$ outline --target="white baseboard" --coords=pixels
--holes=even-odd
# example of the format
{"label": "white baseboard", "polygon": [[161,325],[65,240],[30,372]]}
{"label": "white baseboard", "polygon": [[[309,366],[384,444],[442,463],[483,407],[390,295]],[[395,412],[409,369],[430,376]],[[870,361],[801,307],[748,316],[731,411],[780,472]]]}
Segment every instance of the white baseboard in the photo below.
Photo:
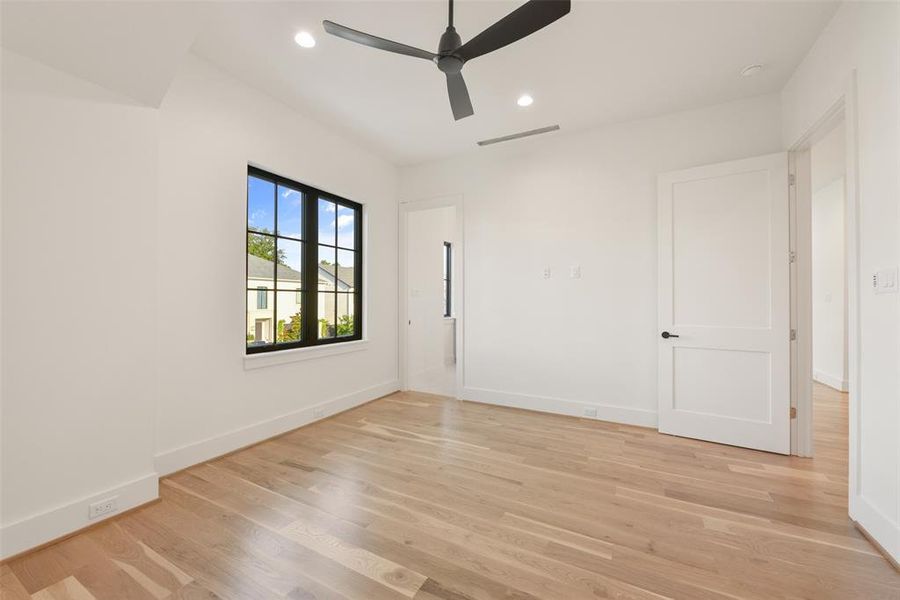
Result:
{"label": "white baseboard", "polygon": [[[0,530],[0,560],[16,555],[89,526],[158,498],[158,473],[152,473],[96,494],[82,498],[51,510],[31,516],[4,526]],[[118,510],[101,518],[88,519],[89,504],[117,495]]]}
{"label": "white baseboard", "polygon": [[484,403],[579,417],[585,417],[585,409],[597,409],[597,420],[609,421],[616,423],[657,428],[657,412],[653,410],[641,409],[578,401],[470,387],[465,387],[460,395],[461,399]]}
{"label": "white baseboard", "polygon": [[890,519],[866,500],[863,496],[858,495],[850,498],[850,517],[865,529],[866,533],[879,545],[881,550],[889,555],[893,560],[895,564],[900,564],[900,525]]}
{"label": "white baseboard", "polygon": [[813,374],[813,379],[818,382],[833,388],[839,391],[844,392],[849,391],[849,381],[817,369],[814,369]]}
{"label": "white baseboard", "polygon": [[260,422],[194,443],[155,455],[155,466],[158,473],[162,476],[208,460],[292,430],[394,392],[400,389],[399,380],[392,380],[359,391],[310,406],[272,419]]}

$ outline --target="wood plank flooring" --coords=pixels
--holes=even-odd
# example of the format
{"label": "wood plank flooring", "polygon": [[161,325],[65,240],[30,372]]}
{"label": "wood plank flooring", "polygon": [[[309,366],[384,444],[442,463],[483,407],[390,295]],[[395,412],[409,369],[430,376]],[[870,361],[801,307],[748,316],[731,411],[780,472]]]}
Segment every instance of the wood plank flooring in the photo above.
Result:
{"label": "wood plank flooring", "polygon": [[815,390],[817,458],[786,457],[662,435],[652,430],[457,401],[425,394],[399,393],[228,456],[189,469],[161,480],[161,501],[0,566],[2,600],[152,600],[173,599],[398,600],[673,599],[703,600],[746,599],[900,599],[900,577],[847,519],[847,396],[818,385]]}

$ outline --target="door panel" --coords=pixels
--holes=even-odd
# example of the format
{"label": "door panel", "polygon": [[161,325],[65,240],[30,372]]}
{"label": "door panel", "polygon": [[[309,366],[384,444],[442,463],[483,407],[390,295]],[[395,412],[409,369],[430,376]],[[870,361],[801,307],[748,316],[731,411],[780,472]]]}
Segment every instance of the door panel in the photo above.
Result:
{"label": "door panel", "polygon": [[790,445],[789,237],[789,215],[786,154],[777,154],[663,174],[659,179],[659,332],[667,331],[675,336],[659,339],[659,428],[661,432],[788,454]]}

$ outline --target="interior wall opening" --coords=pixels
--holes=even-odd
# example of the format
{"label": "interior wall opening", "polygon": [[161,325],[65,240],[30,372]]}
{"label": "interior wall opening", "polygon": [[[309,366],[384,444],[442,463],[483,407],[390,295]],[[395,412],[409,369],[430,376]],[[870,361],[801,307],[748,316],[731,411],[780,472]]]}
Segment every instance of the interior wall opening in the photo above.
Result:
{"label": "interior wall opening", "polygon": [[406,372],[407,376],[406,387],[410,390],[456,397],[457,393],[457,311],[453,300],[454,282],[454,265],[458,251],[456,236],[456,206],[445,206],[408,212],[405,260],[406,264],[407,332]]}

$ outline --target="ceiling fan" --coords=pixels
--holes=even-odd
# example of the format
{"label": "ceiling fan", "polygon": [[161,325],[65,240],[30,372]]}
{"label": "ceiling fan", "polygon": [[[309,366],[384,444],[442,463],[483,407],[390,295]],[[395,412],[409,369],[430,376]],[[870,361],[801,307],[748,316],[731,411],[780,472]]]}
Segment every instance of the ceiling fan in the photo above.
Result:
{"label": "ceiling fan", "polygon": [[453,0],[449,0],[449,23],[439,42],[437,54],[355,30],[327,20],[323,22],[326,32],[350,41],[382,50],[433,61],[446,76],[449,97],[454,119],[459,120],[474,114],[467,87],[461,73],[464,64],[468,61],[499,49],[517,41],[541,29],[569,13],[572,0],[530,0],[464,44],[453,26]]}

